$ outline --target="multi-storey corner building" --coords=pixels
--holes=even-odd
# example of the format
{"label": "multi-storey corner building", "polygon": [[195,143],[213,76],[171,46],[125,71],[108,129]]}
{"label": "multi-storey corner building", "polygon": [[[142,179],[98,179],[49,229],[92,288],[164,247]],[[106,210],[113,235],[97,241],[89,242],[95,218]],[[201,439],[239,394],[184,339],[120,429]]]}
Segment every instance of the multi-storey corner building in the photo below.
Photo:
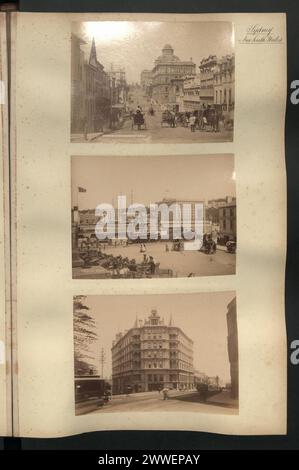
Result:
{"label": "multi-storey corner building", "polygon": [[136,320],[135,325],[124,333],[117,334],[112,346],[112,386],[113,394],[121,394],[129,391],[138,392],[160,390],[166,387],[177,389],[188,390],[194,388],[193,351],[193,342],[183,331],[180,327],[173,325],[171,319],[167,326],[154,308],[147,320],[143,321]]}
{"label": "multi-storey corner building", "polygon": [[182,78],[186,76],[195,75],[196,66],[191,59],[188,61],[182,61],[174,54],[174,50],[171,45],[168,44],[163,47],[162,54],[155,60],[155,64],[151,74],[152,96],[159,104],[167,104],[174,105],[177,103],[173,99],[174,94],[173,86],[178,91]]}

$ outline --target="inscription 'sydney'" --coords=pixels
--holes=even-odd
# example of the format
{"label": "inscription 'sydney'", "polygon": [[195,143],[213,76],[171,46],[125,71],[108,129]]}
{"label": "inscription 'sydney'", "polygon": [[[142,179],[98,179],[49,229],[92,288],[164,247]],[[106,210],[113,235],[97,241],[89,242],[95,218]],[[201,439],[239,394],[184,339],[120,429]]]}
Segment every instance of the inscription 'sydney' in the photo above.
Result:
{"label": "inscription 'sydney'", "polygon": [[279,34],[275,32],[274,27],[265,27],[262,25],[257,24],[253,25],[250,25],[247,30],[245,36],[241,39],[240,43],[246,43],[250,44],[259,43],[282,43],[282,38]]}

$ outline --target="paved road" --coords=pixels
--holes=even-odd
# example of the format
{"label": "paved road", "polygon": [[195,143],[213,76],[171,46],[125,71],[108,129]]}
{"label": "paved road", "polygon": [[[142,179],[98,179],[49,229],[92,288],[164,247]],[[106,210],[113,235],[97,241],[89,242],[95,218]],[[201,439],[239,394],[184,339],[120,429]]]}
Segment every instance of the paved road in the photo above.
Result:
{"label": "paved road", "polygon": [[[160,242],[154,243],[146,243],[147,256],[153,256],[156,262],[160,262],[160,269],[173,269],[173,276],[181,277],[185,277],[191,274],[195,276],[226,275],[235,274],[236,255],[219,250],[213,255],[207,255],[198,251],[186,251],[178,252],[172,251],[166,252],[166,243]],[[131,259],[135,258],[136,262],[139,263],[143,260],[143,255],[138,244],[133,244],[126,247],[116,246],[118,247],[107,247],[105,253],[116,256],[120,255]],[[94,266],[86,269],[74,268],[74,275],[77,279],[81,274],[87,278],[89,273],[92,278],[96,278],[96,272],[103,273],[103,268]],[[172,244],[168,243],[169,247]]]}
{"label": "paved road", "polygon": [[102,135],[92,141],[94,142],[113,143],[157,143],[161,142],[166,143],[186,143],[191,142],[195,143],[200,142],[217,142],[232,141],[232,131],[223,131],[216,133],[209,131],[199,131],[191,132],[189,128],[181,127],[171,128],[167,126],[161,126],[161,112],[157,112],[154,116],[146,115],[146,122],[147,130],[141,129],[142,130],[132,129],[132,125],[130,120],[127,120],[122,128],[114,132]]}
{"label": "paved road", "polygon": [[139,104],[145,114],[147,130],[138,130],[136,129],[132,130],[132,125],[131,120],[127,120],[122,128],[118,130],[98,137],[94,142],[113,143],[117,142],[121,143],[130,142],[150,143],[159,142],[171,143],[200,142],[220,142],[233,140],[233,132],[222,129],[220,132],[216,133],[209,131],[201,131],[191,132],[190,128],[181,127],[171,128],[166,125],[161,127],[162,113],[159,106],[155,106],[155,116],[149,116],[148,111],[151,102],[144,97],[141,89],[137,89],[131,92],[133,101],[130,105],[132,109],[136,109]]}
{"label": "paved road", "polygon": [[238,409],[226,406],[207,404],[199,402],[199,396],[197,392],[183,392],[177,396],[172,396],[167,400],[163,400],[162,394],[156,392],[148,392],[148,394],[142,394],[139,398],[136,393],[134,396],[124,396],[120,398],[114,398],[107,404],[103,408],[93,411],[93,413],[125,412],[164,411],[170,411],[197,412],[219,414],[236,414]]}
{"label": "paved road", "polygon": [[[167,125],[161,126],[162,112],[158,104],[154,105],[155,111],[155,115],[151,117],[148,113],[149,107],[151,106],[150,99],[144,96],[141,87],[130,91],[132,99],[130,103],[130,107],[133,111],[140,105],[145,115],[147,129],[142,129],[138,131],[137,129],[132,129],[132,123],[130,119],[126,120],[122,128],[114,131],[96,134],[90,134],[88,139],[90,142],[115,143],[186,143],[191,142],[195,143],[210,142],[228,142],[233,141],[233,131],[226,130],[221,127],[220,132],[216,133],[209,131],[199,131],[191,132],[190,128],[181,127],[171,128]],[[83,133],[76,135],[72,135],[72,142],[85,142]]]}

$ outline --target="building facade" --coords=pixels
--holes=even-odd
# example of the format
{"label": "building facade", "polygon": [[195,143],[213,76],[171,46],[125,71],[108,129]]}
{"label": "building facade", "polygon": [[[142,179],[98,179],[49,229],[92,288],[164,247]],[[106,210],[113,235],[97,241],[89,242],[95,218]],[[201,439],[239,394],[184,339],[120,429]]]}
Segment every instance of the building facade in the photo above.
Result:
{"label": "building facade", "polygon": [[112,386],[113,394],[121,394],[129,391],[138,392],[160,390],[166,387],[175,389],[188,390],[194,388],[193,353],[193,341],[183,332],[181,328],[173,325],[171,320],[167,326],[156,310],[152,309],[148,319],[144,321],[136,321],[134,326],[123,334],[119,333],[114,340],[112,347]]}
{"label": "building facade", "polygon": [[181,61],[174,53],[174,51],[171,45],[168,44],[164,46],[162,53],[163,54],[156,59],[152,73],[152,97],[157,103],[167,105],[174,105],[177,103],[172,101],[174,93],[173,86],[175,87],[175,93],[179,91],[179,84],[175,84],[174,80],[180,79],[188,75],[195,75],[195,70],[196,66],[191,59],[188,61]]}
{"label": "building facade", "polygon": [[119,127],[124,119],[127,110],[128,92],[128,86],[126,80],[126,73],[124,68],[115,68],[112,64],[110,70],[108,73],[110,81],[110,92],[111,106],[110,123],[110,127],[115,128]]}
{"label": "building facade", "polygon": [[71,134],[84,133],[84,134],[102,131],[104,126],[108,127],[110,123],[111,103],[110,79],[108,74],[104,71],[104,66],[98,61],[97,56],[95,41],[92,41],[90,53],[88,62],[84,59],[84,53],[80,47],[86,43],[76,35],[72,34],[71,43],[71,60],[72,80],[71,103]]}
{"label": "building facade", "polygon": [[237,230],[236,223],[236,203],[233,203],[229,204],[224,205],[226,206],[219,207],[219,228],[221,235],[225,236],[228,239],[236,239]]}
{"label": "building facade", "polygon": [[[160,236],[168,231],[170,240],[177,239],[176,233],[181,233],[181,237],[183,237],[183,229],[186,235],[187,227],[184,227],[184,217],[186,217],[186,221],[190,222],[190,233],[195,231],[205,233],[206,229],[205,209],[205,205],[203,201],[189,200],[184,200],[172,198],[166,198],[156,203],[160,206],[163,205],[167,206],[169,211],[169,223],[164,228],[161,217],[161,212],[159,212],[158,223],[159,232]],[[202,210],[197,210],[197,205]]]}
{"label": "building facade", "polygon": [[144,92],[147,96],[151,96],[152,84],[152,71],[150,70],[143,70],[141,73],[140,79],[140,83],[142,88]]}
{"label": "building facade", "polygon": [[228,332],[227,341],[228,353],[230,365],[231,385],[231,398],[238,398],[239,383],[238,352],[238,341],[237,320],[236,301],[236,297],[227,305],[227,326]]}
{"label": "building facade", "polygon": [[200,99],[201,81],[199,73],[194,76],[184,78],[183,93],[184,97],[183,101],[184,103],[182,111],[187,112],[193,112],[199,110],[201,102]]}
{"label": "building facade", "polygon": [[88,63],[85,63],[86,89],[86,99],[85,110],[87,131],[92,133],[95,132],[103,131],[104,126],[108,126],[110,118],[110,82],[108,74],[104,71],[104,67],[98,60],[96,50],[95,42],[93,39]]}
{"label": "building facade", "polygon": [[71,132],[73,133],[82,132],[82,128],[85,115],[85,82],[84,57],[84,53],[81,49],[81,46],[85,44],[85,41],[72,33],[71,42]]}
{"label": "building facade", "polygon": [[224,112],[228,112],[233,111],[234,107],[235,97],[235,62],[234,55],[228,55],[218,60],[215,68],[214,77],[214,104],[221,105]]}
{"label": "building facade", "polygon": [[214,55],[210,55],[209,57],[202,59],[199,66],[200,72],[200,100],[202,104],[206,106],[214,104],[214,74],[217,63],[217,57]]}

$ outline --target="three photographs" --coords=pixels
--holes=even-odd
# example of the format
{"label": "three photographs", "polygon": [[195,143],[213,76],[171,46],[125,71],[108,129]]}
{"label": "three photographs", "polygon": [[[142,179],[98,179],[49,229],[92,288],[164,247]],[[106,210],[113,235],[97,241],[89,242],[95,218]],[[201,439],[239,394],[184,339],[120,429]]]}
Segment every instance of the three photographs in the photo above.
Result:
{"label": "three photographs", "polygon": [[[72,154],[71,159],[71,219],[72,279],[79,280],[147,279],[182,278],[236,275],[237,227],[237,207],[235,157],[232,153],[215,152],[207,154],[191,152],[187,155],[131,155],[130,144],[197,144],[234,142],[235,82],[235,49],[233,23],[222,21],[178,22],[114,21],[72,22],[71,39],[71,103],[70,140],[72,144],[97,144],[98,154]],[[73,303],[75,415],[127,412],[192,412],[233,415],[239,412],[239,371],[236,293],[231,291],[218,292],[216,284],[213,291],[194,294],[132,295],[74,295]],[[101,149],[102,144],[127,145],[128,155],[106,155]]]}

